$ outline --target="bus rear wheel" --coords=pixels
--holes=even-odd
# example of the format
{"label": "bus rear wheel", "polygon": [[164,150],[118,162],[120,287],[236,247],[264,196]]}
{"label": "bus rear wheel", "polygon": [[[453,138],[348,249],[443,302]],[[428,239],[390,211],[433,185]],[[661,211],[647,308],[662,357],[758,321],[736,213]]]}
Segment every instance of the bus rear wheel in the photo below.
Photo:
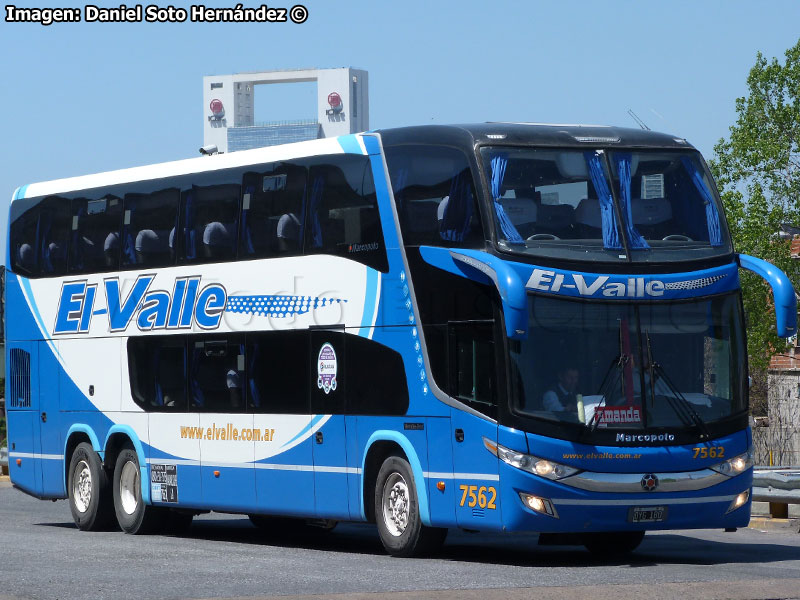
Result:
{"label": "bus rear wheel", "polygon": [[375,516],[379,534],[382,543],[387,552],[394,556],[403,557],[418,556],[428,554],[439,548],[447,535],[447,529],[428,527],[422,524],[419,512],[418,498],[411,468],[406,460],[398,456],[390,456],[384,462],[377,476],[375,490]]}
{"label": "bus rear wheel", "polygon": [[106,472],[103,468],[99,457],[90,444],[83,442],[78,445],[73,452],[70,461],[68,481],[68,495],[71,512],[76,525],[80,530],[89,531],[95,531],[108,527],[113,520],[111,493],[111,486]]}
{"label": "bus rear wheel", "polygon": [[113,480],[113,494],[115,511],[118,523],[124,532],[134,534],[154,532],[163,525],[164,510],[158,507],[145,505],[141,492],[141,485],[140,467],[137,454],[132,447],[126,447],[121,450],[116,463]]}
{"label": "bus rear wheel", "polygon": [[594,555],[610,557],[617,557],[629,554],[635,550],[641,543],[645,535],[645,531],[637,531],[633,532],[614,532],[590,533],[582,535],[582,541],[585,547]]}

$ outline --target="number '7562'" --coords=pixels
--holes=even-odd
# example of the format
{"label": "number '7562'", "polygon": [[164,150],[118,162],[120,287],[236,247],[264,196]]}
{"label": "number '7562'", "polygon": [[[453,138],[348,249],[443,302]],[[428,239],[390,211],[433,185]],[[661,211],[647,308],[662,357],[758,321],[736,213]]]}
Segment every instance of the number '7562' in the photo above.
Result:
{"label": "number '7562'", "polygon": [[463,484],[458,487],[462,493],[460,502],[460,506],[464,506],[473,507],[477,506],[481,508],[496,509],[496,497],[497,493],[495,487],[490,487],[470,485]]}

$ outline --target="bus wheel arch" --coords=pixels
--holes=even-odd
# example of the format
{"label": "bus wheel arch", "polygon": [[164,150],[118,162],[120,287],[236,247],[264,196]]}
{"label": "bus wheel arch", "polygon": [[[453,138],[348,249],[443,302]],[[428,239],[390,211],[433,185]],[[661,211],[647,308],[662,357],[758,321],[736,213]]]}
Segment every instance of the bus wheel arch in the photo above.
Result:
{"label": "bus wheel arch", "polygon": [[405,557],[428,555],[439,548],[447,535],[447,529],[427,526],[422,523],[419,485],[408,460],[396,454],[391,454],[383,461],[375,481],[373,496],[374,515],[380,539],[386,551],[394,556]]}
{"label": "bus wheel arch", "polygon": [[363,472],[362,499],[364,515],[369,523],[375,523],[374,494],[378,473],[381,467],[387,458],[394,455],[402,458],[408,460],[406,455],[402,448],[397,442],[388,440],[380,440],[373,443],[369,448],[365,458]]}
{"label": "bus wheel arch", "polygon": [[97,439],[93,431],[87,428],[79,426],[72,426],[68,432],[64,450],[64,480],[65,490],[68,496],[69,492],[70,465],[74,452],[81,443],[85,443],[92,447],[94,451],[99,453],[100,449]]}

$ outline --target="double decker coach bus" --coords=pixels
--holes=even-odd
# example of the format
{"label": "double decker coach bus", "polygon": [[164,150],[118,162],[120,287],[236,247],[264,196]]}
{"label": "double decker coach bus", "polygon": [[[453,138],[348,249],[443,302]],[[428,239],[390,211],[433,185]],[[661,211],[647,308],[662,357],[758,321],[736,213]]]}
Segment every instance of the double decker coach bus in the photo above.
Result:
{"label": "double decker coach bus", "polygon": [[255,524],[278,530],[295,520],[374,521],[387,552],[405,557],[434,549],[450,529],[577,534],[590,551],[630,552],[650,529],[738,528],[749,523],[752,470],[745,335],[738,268],[759,272],[773,288],[779,335],[796,333],[796,298],[787,277],[768,263],[734,252],[715,186],[700,154],[683,139],[654,132],[595,126],[483,124],[400,128],[201,158],[24,186],[11,202],[7,254],[7,401],[11,479],[16,487],[39,498],[68,500],[77,527],[90,531],[115,521],[128,534],[188,525],[194,515],[209,510],[250,515]]}

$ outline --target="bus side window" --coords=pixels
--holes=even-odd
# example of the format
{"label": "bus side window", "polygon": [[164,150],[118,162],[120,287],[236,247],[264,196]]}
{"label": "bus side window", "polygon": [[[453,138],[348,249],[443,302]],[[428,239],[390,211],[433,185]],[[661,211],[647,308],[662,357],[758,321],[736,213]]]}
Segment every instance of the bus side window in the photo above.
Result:
{"label": "bus side window", "polygon": [[375,189],[369,159],[360,155],[327,156],[313,163],[310,169],[308,201],[307,199],[309,220],[306,227],[306,254],[324,253],[341,256],[361,263],[384,272],[388,272],[388,263],[379,214]]}
{"label": "bus side window", "polygon": [[409,145],[387,148],[386,157],[404,244],[408,246],[428,245],[458,247],[482,247],[484,239],[477,202],[476,189],[466,155],[455,148],[419,145]]}
{"label": "bus side window", "polygon": [[38,244],[39,270],[42,275],[61,275],[66,273],[69,241],[71,226],[70,204],[67,199],[56,197],[48,197],[40,205],[37,239]]}
{"label": "bus side window", "polygon": [[244,258],[259,258],[298,255],[302,254],[302,225],[304,194],[306,187],[307,171],[304,167],[282,162],[269,171],[245,173],[242,184],[242,203],[240,244],[239,257]]}
{"label": "bus side window", "polygon": [[111,194],[98,199],[75,198],[72,202],[72,217],[69,270],[73,273],[86,273],[117,269],[119,265],[120,244],[119,236],[122,214],[122,200]]}
{"label": "bus side window", "polygon": [[123,267],[137,266],[156,267],[174,264],[177,239],[178,212],[180,200],[180,191],[176,188],[170,188],[147,194],[130,193],[125,195],[121,241],[122,261]]}
{"label": "bus side window", "polygon": [[449,323],[450,395],[483,413],[493,417],[496,416],[497,400],[495,351],[494,347],[493,326],[489,323],[476,323]]}
{"label": "bus side window", "polygon": [[183,261],[193,263],[226,261],[236,257],[239,214],[240,184],[221,184],[207,186],[194,186],[185,193],[182,207],[181,222],[184,235],[183,244]]}
{"label": "bus side window", "polygon": [[285,330],[254,333],[247,336],[246,366],[247,374],[246,392],[248,401],[248,411],[255,413],[290,414],[310,414],[307,382],[309,375],[309,330]]}
{"label": "bus side window", "polygon": [[186,377],[185,336],[149,336],[137,338],[133,337],[128,339],[128,354],[131,391],[134,401],[146,411],[185,412],[187,408],[186,395]]}
{"label": "bus side window", "polygon": [[[375,341],[357,335],[347,334],[345,338],[345,350],[347,358],[345,365],[346,395],[347,393],[346,409],[347,413],[361,415],[388,415],[401,416],[407,413],[409,405],[409,398],[406,373],[401,355],[396,351]],[[412,364],[412,376],[418,375],[417,363]]]}
{"label": "bus side window", "polygon": [[189,376],[191,407],[192,411],[228,413],[245,412],[244,384],[245,374],[245,348],[242,336],[212,337],[199,337],[191,336],[189,340],[190,365]]}
{"label": "bus side window", "polygon": [[40,210],[36,205],[31,206],[29,201],[19,200],[11,204],[10,242],[9,246],[11,255],[10,262],[13,271],[25,276],[38,276],[38,259],[37,250],[39,245],[37,241],[38,225]]}

